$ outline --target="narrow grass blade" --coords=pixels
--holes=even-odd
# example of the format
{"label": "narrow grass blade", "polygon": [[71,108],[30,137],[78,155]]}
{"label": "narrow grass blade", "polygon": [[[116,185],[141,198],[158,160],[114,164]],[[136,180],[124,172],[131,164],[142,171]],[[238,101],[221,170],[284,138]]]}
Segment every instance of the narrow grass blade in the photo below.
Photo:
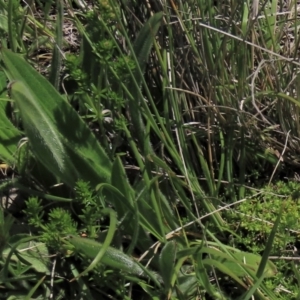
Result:
{"label": "narrow grass blade", "polygon": [[279,212],[275,223],[273,227],[267,242],[266,247],[257,271],[256,276],[258,279],[248,292],[246,294],[243,299],[247,300],[251,298],[260,285],[266,274],[265,270],[267,267],[268,262],[268,258],[272,249],[272,247],[276,232],[279,225],[281,216],[284,210],[284,203],[283,203]]}
{"label": "narrow grass blade", "polygon": [[57,0],[56,2],[58,13],[56,14],[57,18],[56,23],[56,37],[55,44],[53,48],[52,58],[51,65],[51,70],[49,76],[49,80],[58,91],[59,85],[60,71],[61,67],[62,53],[61,53],[63,37],[63,1],[61,0]]}
{"label": "narrow grass blade", "polygon": [[16,27],[18,25],[14,22],[16,18],[15,17],[16,10],[18,6],[18,2],[15,0],[13,0],[8,2],[8,36],[9,42],[13,51],[15,52],[17,49],[17,31]]}
{"label": "narrow grass blade", "polygon": [[123,195],[113,194],[112,197],[114,200],[114,202],[119,219],[123,218],[124,226],[126,227],[126,231],[130,233],[132,237],[130,245],[128,249],[127,253],[131,253],[136,245],[140,231],[142,230],[139,225],[139,215],[137,205],[135,201],[133,201],[134,191],[129,184],[127,176],[123,164],[118,156],[113,163],[112,173],[111,184],[119,190]]}
{"label": "narrow grass blade", "polygon": [[[143,122],[141,113],[140,108],[140,101],[142,101],[141,97],[140,86],[142,82],[142,78],[154,40],[157,32],[161,23],[163,13],[157,13],[149,19],[147,23],[143,27],[140,32],[136,40],[133,45],[134,55],[136,59],[137,64],[136,69],[133,73],[131,83],[129,83],[129,91],[132,96],[133,101],[130,99],[129,110],[132,120],[133,125],[136,131],[140,146],[144,146],[145,132],[145,126]],[[149,145],[146,145],[147,148]]]}
{"label": "narrow grass blade", "polygon": [[34,294],[39,287],[43,282],[45,280],[46,276],[43,276],[32,288],[25,298],[24,300],[28,300],[32,299],[33,294]]}

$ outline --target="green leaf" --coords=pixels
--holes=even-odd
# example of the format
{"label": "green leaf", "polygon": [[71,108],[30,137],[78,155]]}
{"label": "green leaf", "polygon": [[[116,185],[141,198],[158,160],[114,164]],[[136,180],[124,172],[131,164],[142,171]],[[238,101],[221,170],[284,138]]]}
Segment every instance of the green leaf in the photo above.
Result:
{"label": "green leaf", "polygon": [[139,33],[138,36],[133,45],[134,54],[136,59],[137,67],[134,71],[132,75],[131,81],[128,85],[128,89],[132,97],[130,101],[129,107],[129,111],[131,116],[133,125],[137,133],[137,137],[141,146],[144,145],[145,139],[145,126],[143,122],[139,106],[141,99],[140,86],[142,82],[142,78],[155,37],[162,21],[163,13],[161,12],[154,15],[148,20]]}
{"label": "green leaf", "polygon": [[196,261],[198,262],[195,265],[195,270],[196,276],[199,281],[199,282],[205,289],[209,295],[215,299],[219,299],[219,292],[213,284],[212,284],[210,279],[207,273],[208,273],[204,266],[202,257],[202,253],[198,253]]}
{"label": "green leaf", "polygon": [[[92,249],[94,249],[94,244],[93,246],[91,242],[90,244],[90,248],[87,248],[80,246],[80,238],[79,238],[75,236],[69,236],[69,241],[71,238],[71,243],[80,250],[88,257],[93,259],[93,260],[86,270],[85,270],[78,276],[81,276],[85,274],[91,270],[103,259],[104,262],[109,260],[110,259],[106,260],[105,254],[107,253],[110,244],[111,244],[116,228],[117,221],[115,212],[110,209],[106,209],[102,212],[110,215],[110,223],[106,238],[104,242],[101,246],[97,254],[93,253]],[[109,256],[106,257],[109,258]]]}
{"label": "green leaf", "polygon": [[[11,122],[6,115],[7,99],[4,92],[0,94],[1,99],[0,102],[0,159],[6,163],[13,164],[15,159],[14,156],[17,150],[18,143],[22,137],[21,133]],[[4,72],[0,72],[0,91],[6,91],[6,83],[7,79]]]}
{"label": "green leaf", "polygon": [[190,299],[190,296],[197,293],[198,284],[197,277],[196,278],[195,274],[189,274],[179,273],[179,277],[178,277],[176,286],[178,290],[177,295],[180,300]]}
{"label": "green leaf", "polygon": [[176,255],[176,244],[174,241],[170,241],[165,244],[161,252],[159,259],[160,269],[160,273],[162,277],[167,291],[170,289],[173,276],[174,276],[174,272]]}
{"label": "green leaf", "polygon": [[11,81],[11,94],[19,109],[25,131],[30,143],[32,152],[43,165],[64,182],[71,186],[79,179],[89,182],[94,186],[100,182],[110,182],[111,163],[107,155],[89,129],[70,105],[55,89],[50,83],[18,55],[2,47],[1,56],[4,63],[4,69],[8,77]]}
{"label": "green leaf", "polygon": [[[112,171],[111,181],[112,185],[118,189],[124,196],[126,200],[125,206],[128,207],[128,206],[133,207],[132,196],[134,194],[132,189],[128,181],[128,179],[123,165],[119,157],[116,157],[116,158],[113,164]],[[125,210],[128,211],[128,209]]]}
{"label": "green leaf", "polygon": [[6,103],[2,101],[0,101],[0,159],[5,162],[12,165],[15,161],[15,157],[14,156],[17,150],[18,143],[22,137],[22,135],[20,131],[16,128],[13,125],[7,117],[5,113]]}
{"label": "green leaf", "polygon": [[[261,256],[256,254],[241,251],[231,252],[230,251],[230,255],[214,248],[202,247],[201,252],[209,254],[211,258],[222,263],[222,265],[227,267],[233,273],[238,277],[242,277],[250,274],[250,275],[254,276],[257,271],[261,261]],[[268,260],[264,273],[265,277],[273,277],[276,273],[276,267],[272,262]]]}
{"label": "green leaf", "polygon": [[15,220],[11,215],[9,215],[5,216],[4,212],[1,208],[0,210],[0,256],[2,253],[2,251],[6,246],[9,240],[10,236],[9,232],[10,232],[12,226]]}
{"label": "green leaf", "polygon": [[64,9],[63,5],[64,1],[58,0],[56,2],[57,11],[56,18],[56,31],[55,29],[56,35],[55,44],[53,48],[53,51],[51,65],[51,70],[49,76],[49,80],[58,91],[59,87],[59,83],[61,66],[62,56],[61,51],[63,44],[63,14]]}
{"label": "green leaf", "polygon": [[129,233],[132,237],[128,250],[130,254],[136,246],[137,242],[141,241],[141,236],[147,237],[147,235],[139,225],[139,217],[138,210],[136,202],[133,201],[134,197],[134,191],[130,185],[123,165],[119,157],[117,156],[113,164],[111,181],[112,185],[118,189],[120,193],[115,193],[110,196],[114,201],[115,207],[119,218],[123,219],[122,224],[128,234]]}
{"label": "green leaf", "polygon": [[279,225],[280,220],[286,204],[282,203],[277,217],[274,225],[268,239],[262,259],[258,262],[258,267],[256,271],[257,280],[256,281],[252,287],[247,291],[246,295],[243,295],[243,299],[247,300],[250,299],[261,284],[262,280],[266,277],[270,277],[276,275],[277,271],[276,266],[272,263],[271,267],[270,265],[270,261],[268,258],[271,251],[275,236],[277,230]]}
{"label": "green leaf", "polygon": [[[112,247],[107,247],[105,252],[101,258],[101,262],[106,265],[128,273],[129,274],[134,276],[145,277],[149,277],[154,280],[159,284],[156,280],[160,280],[158,275],[150,271],[143,268],[135,261],[132,258],[121,251]],[[67,240],[73,245],[78,252],[95,261],[95,259],[99,254],[103,246],[104,245],[93,240],[70,235]]]}
{"label": "green leaf", "polygon": [[[48,167],[56,169],[57,167],[61,173],[67,172],[67,168],[73,169],[73,164],[65,160],[66,155],[66,151],[61,138],[60,134],[53,125],[51,118],[37,101],[34,101],[34,96],[24,83],[20,81],[15,81],[11,86],[11,95],[18,105],[26,132],[32,144],[33,151],[35,151],[42,161],[49,161]],[[38,115],[40,118],[33,117]]]}
{"label": "green leaf", "polygon": [[[161,23],[163,15],[163,14],[164,13],[160,12],[155,14],[148,20],[139,33],[133,45],[134,52],[141,71],[144,72],[153,43],[154,40]],[[135,78],[138,78],[139,72],[137,69],[135,72]]]}
{"label": "green leaf", "polygon": [[[49,252],[45,244],[43,243],[37,243],[39,244],[31,243],[30,245],[27,243],[23,243],[25,244],[18,245],[17,251],[17,255],[13,254],[10,259],[17,262],[21,260],[22,263],[22,261],[31,266],[35,271],[49,275],[50,273],[48,266],[49,262],[50,264],[49,257]],[[9,254],[10,250],[10,248],[8,248],[3,251],[3,258],[7,258]]]}
{"label": "green leaf", "polygon": [[242,286],[246,288],[247,288],[246,286],[236,273],[235,270],[232,270],[229,265],[224,264],[221,262],[217,260],[213,259],[207,259],[203,260],[203,265],[207,267],[214,267],[216,268],[224,274],[225,274],[232,278],[233,279]]}

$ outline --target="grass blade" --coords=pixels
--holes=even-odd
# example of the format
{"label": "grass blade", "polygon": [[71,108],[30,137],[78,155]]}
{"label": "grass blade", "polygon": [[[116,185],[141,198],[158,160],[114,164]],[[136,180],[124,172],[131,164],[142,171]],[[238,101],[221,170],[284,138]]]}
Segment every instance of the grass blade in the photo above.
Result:
{"label": "grass blade", "polygon": [[132,96],[132,100],[130,98],[129,111],[132,118],[132,122],[134,127],[137,132],[137,136],[139,140],[139,144],[140,146],[144,145],[145,133],[145,126],[142,120],[140,109],[140,101],[142,101],[141,97],[140,86],[142,82],[142,78],[146,65],[150,51],[152,47],[155,36],[160,26],[163,14],[161,13],[157,13],[149,19],[140,32],[136,40],[133,45],[133,48],[136,60],[137,66],[136,70],[132,74],[132,81],[129,85],[129,91]]}
{"label": "grass blade", "polygon": [[56,41],[53,50],[51,66],[51,70],[49,76],[49,80],[57,90],[59,87],[59,82],[61,65],[62,55],[61,53],[63,37],[63,1],[59,0],[57,0],[57,8],[58,10],[56,24]]}

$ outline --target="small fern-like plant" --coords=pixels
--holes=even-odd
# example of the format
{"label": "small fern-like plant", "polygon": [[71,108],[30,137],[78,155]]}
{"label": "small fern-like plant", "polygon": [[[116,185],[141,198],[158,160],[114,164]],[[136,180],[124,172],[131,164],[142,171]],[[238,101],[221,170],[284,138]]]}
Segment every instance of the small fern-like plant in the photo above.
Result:
{"label": "small fern-like plant", "polygon": [[259,253],[263,251],[268,237],[271,231],[278,214],[280,207],[284,204],[284,209],[273,246],[273,254],[277,255],[290,249],[294,244],[300,233],[300,212],[299,214],[300,205],[298,199],[300,196],[300,187],[298,182],[284,182],[280,181],[275,184],[265,187],[263,195],[259,197],[242,203],[229,213],[227,213],[227,217],[230,222],[232,230],[237,233],[236,242],[245,246],[252,251]]}
{"label": "small fern-like plant", "polygon": [[77,223],[73,219],[71,215],[68,211],[64,209],[59,207],[51,209],[48,214],[45,222],[43,206],[41,200],[35,197],[30,197],[26,202],[26,208],[24,211],[28,218],[28,223],[37,229],[38,232],[41,236],[40,241],[44,242],[47,246],[55,252],[61,252],[63,248],[63,244],[61,242],[61,237],[65,236],[69,234],[76,234],[77,230]]}
{"label": "small fern-like plant", "polygon": [[75,220],[75,216],[67,209],[60,207],[53,208],[46,214],[41,200],[35,197],[30,197],[26,202],[26,208],[24,211],[28,219],[28,223],[35,228],[40,236],[40,241],[45,242],[47,246],[56,252],[60,252],[63,250],[64,246],[61,239],[69,235],[75,235],[81,232],[85,232],[88,236],[92,238],[96,237],[99,230],[98,224],[101,219],[101,211],[103,207],[99,200],[93,192],[89,184],[82,181],[77,181],[75,188],[75,197],[74,202],[79,208],[80,213],[76,217],[80,219],[79,225]]}

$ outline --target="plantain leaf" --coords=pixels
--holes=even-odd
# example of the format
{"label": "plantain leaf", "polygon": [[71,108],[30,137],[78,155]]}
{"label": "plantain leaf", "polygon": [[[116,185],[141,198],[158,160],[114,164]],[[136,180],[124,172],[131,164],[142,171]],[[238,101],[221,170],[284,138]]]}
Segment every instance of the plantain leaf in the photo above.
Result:
{"label": "plantain leaf", "polygon": [[21,132],[16,129],[6,116],[5,113],[5,109],[4,102],[0,102],[0,159],[5,162],[12,165],[14,162],[14,154],[15,154],[17,150],[17,146],[19,141],[22,137]]}
{"label": "plantain leaf", "polygon": [[165,244],[161,252],[159,259],[160,269],[160,273],[163,279],[165,286],[167,292],[171,287],[172,279],[174,275],[175,262],[176,256],[176,245],[174,241],[170,241]]}
{"label": "plantain leaf", "polygon": [[[28,243],[24,243],[24,244],[19,245],[16,251],[16,253],[11,256],[11,260],[25,264],[31,265],[31,269],[32,268],[38,272],[48,274],[50,274],[49,267],[48,267],[50,262],[49,259],[49,253],[45,244],[44,243],[34,244],[33,244],[29,247],[28,248]],[[6,248],[3,252],[2,257],[6,259],[9,254],[10,250],[10,248]]]}
{"label": "plantain leaf", "polygon": [[79,178],[90,183],[94,186],[100,182],[110,182],[111,163],[107,155],[89,129],[70,105],[55,89],[46,79],[35,70],[23,59],[18,55],[2,47],[1,55],[4,65],[4,69],[11,82],[11,94],[19,109],[25,131],[30,143],[32,152],[40,162],[56,176],[72,187]]}
{"label": "plantain leaf", "polygon": [[22,136],[21,132],[13,125],[7,117],[6,114],[7,100],[8,100],[5,94],[6,88],[6,81],[7,79],[4,72],[0,72],[0,98],[1,96],[0,105],[0,160],[12,165],[14,162],[14,155],[16,152],[18,143]]}
{"label": "plantain leaf", "polygon": [[[149,278],[153,279],[159,285],[160,285],[158,281],[162,281],[161,280],[160,276],[152,271],[148,270],[144,268],[140,265],[132,258],[121,251],[112,247],[107,247],[105,252],[101,259],[101,261],[103,264],[128,273],[129,274],[135,276]],[[70,235],[67,240],[71,244],[74,246],[76,251],[81,254],[91,259],[95,259],[99,254],[103,245],[102,244],[90,239],[78,237],[73,235]]]}

